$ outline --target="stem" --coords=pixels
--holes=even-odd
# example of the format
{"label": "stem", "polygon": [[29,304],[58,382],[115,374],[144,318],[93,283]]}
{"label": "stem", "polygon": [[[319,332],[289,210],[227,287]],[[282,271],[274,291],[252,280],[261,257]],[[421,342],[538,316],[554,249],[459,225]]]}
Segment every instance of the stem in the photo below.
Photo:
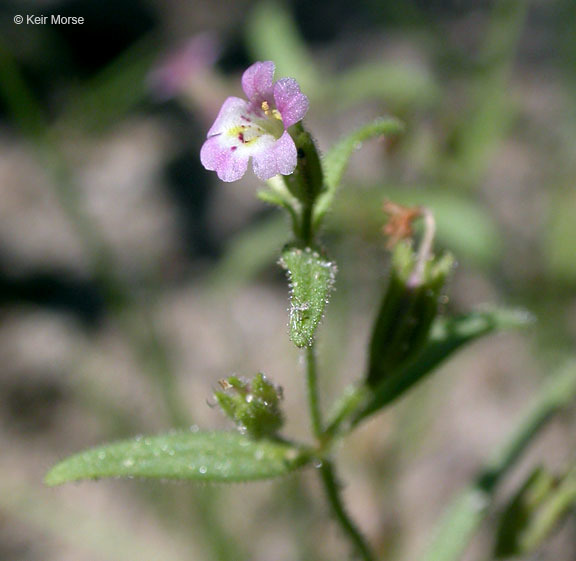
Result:
{"label": "stem", "polygon": [[305,245],[308,246],[312,245],[313,233],[312,223],[313,215],[313,211],[314,205],[312,201],[311,203],[304,205],[302,211],[301,234],[302,239]]}
{"label": "stem", "polygon": [[[324,441],[330,441],[337,435],[341,437],[348,432],[353,426],[351,416],[357,412],[362,402],[366,400],[368,391],[365,385],[355,386],[348,387],[341,399],[336,405],[333,413],[323,433]],[[344,423],[344,428],[341,427]]]}
{"label": "stem", "polygon": [[363,561],[376,561],[376,558],[370,549],[364,537],[354,523],[347,513],[341,497],[340,488],[335,475],[332,463],[328,460],[324,460],[320,470],[321,480],[330,506],[336,520],[346,536]]}
{"label": "stem", "polygon": [[320,409],[317,374],[316,358],[314,342],[305,350],[306,368],[306,378],[309,408],[312,428],[312,432],[317,439],[321,439],[323,432],[323,426],[322,417]]}
{"label": "stem", "polygon": [[[299,148],[304,151],[306,166],[302,169],[307,188],[300,198],[302,205],[300,231],[295,233],[303,244],[309,247],[313,244],[315,235],[313,220],[314,203],[323,183],[321,167],[317,151],[311,137],[301,129]],[[340,488],[335,475],[332,463],[329,459],[323,457],[320,469],[320,475],[326,497],[335,519],[353,548],[360,556],[363,561],[377,561],[361,533],[347,513],[340,492]],[[326,445],[332,440],[332,436],[324,431],[319,399],[315,348],[313,343],[305,349],[306,371],[306,380],[312,431],[318,443],[318,454],[322,455]]]}
{"label": "stem", "polygon": [[[332,462],[328,459],[323,459],[320,469],[320,475],[326,497],[334,517],[352,546],[358,553],[363,561],[375,561],[375,558],[361,533],[346,511],[340,492],[340,487],[337,481]],[[319,402],[315,349],[313,343],[306,351],[306,375],[308,394],[308,400],[313,434],[320,442],[320,447],[325,436]]]}

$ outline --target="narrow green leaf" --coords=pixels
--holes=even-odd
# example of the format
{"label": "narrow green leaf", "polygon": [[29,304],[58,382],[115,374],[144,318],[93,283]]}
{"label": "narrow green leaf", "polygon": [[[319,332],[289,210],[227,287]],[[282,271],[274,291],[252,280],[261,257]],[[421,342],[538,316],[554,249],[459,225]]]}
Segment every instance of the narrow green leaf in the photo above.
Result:
{"label": "narrow green leaf", "polygon": [[108,477],[134,477],[221,482],[237,482],[272,478],[284,475],[310,462],[310,456],[305,450],[283,442],[268,440],[254,440],[235,432],[193,432],[187,431],[152,437],[139,437],[135,439],[114,443],[85,451],[65,459],[50,470],[45,479],[46,484],[53,486],[72,481]]}
{"label": "narrow green leaf", "polygon": [[361,147],[361,143],[371,138],[384,135],[393,135],[401,133],[405,127],[397,118],[387,117],[378,119],[361,127],[342,139],[327,152],[324,158],[325,180],[329,189],[334,189],[338,187],[348,164],[348,161],[352,154]]}
{"label": "narrow green leaf", "polygon": [[576,468],[574,467],[563,477],[560,478],[556,481],[557,487],[551,491],[549,496],[538,512],[533,518],[523,537],[522,544],[522,553],[533,553],[565,520],[576,507]]}
{"label": "narrow green leaf", "polygon": [[323,316],[325,308],[334,284],[336,272],[336,265],[310,248],[302,248],[291,246],[283,251],[280,263],[288,272],[291,290],[290,299],[290,312],[289,331],[291,339],[297,347],[307,347],[312,344],[315,332]]}
{"label": "narrow green leaf", "polygon": [[384,135],[396,135],[403,131],[404,125],[397,119],[388,117],[378,119],[358,129],[342,139],[327,152],[323,160],[324,178],[326,190],[318,199],[315,208],[314,220],[316,224],[320,222],[328,209],[329,209],[352,154],[361,147],[362,142],[371,138]]}
{"label": "narrow green leaf", "polygon": [[428,343],[412,362],[389,378],[385,379],[375,390],[370,400],[357,417],[356,422],[388,405],[401,396],[409,389],[434,371],[437,366],[463,346],[481,337],[500,330],[522,327],[531,323],[533,319],[531,315],[525,311],[519,310],[496,309],[496,310],[479,311],[456,317],[440,318],[436,320]]}
{"label": "narrow green leaf", "polygon": [[554,476],[542,466],[538,466],[533,470],[517,492],[510,501],[501,515],[497,530],[494,551],[494,557],[499,558],[513,557],[522,553],[522,542],[527,530],[537,511],[551,494],[556,483]]}
{"label": "narrow green leaf", "polygon": [[276,206],[280,208],[286,208],[287,204],[286,199],[281,196],[281,194],[271,190],[261,190],[257,192],[257,197],[262,201],[268,204]]}
{"label": "narrow green leaf", "polygon": [[494,557],[503,558],[535,554],[536,550],[565,519],[576,505],[576,463],[566,473],[555,475],[542,466],[538,466],[529,476],[519,490],[512,498],[502,514],[500,519],[494,551]]}

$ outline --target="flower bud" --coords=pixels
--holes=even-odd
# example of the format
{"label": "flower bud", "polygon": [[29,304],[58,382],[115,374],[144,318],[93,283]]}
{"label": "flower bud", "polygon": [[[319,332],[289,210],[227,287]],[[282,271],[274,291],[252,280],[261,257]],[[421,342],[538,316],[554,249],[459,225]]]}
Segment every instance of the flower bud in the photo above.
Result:
{"label": "flower bud", "polygon": [[393,254],[391,276],[373,327],[369,353],[369,366],[366,380],[369,386],[375,387],[383,380],[396,373],[415,357],[422,348],[428,337],[434,320],[437,314],[439,301],[444,284],[453,266],[453,258],[449,253],[437,258],[415,252],[409,239],[396,244]]}
{"label": "flower bud", "polygon": [[224,413],[233,420],[239,430],[252,438],[257,439],[273,436],[283,425],[283,415],[280,409],[280,402],[282,398],[282,389],[269,381],[262,373],[259,373],[250,381],[233,376],[219,382],[223,390],[214,392],[214,397]]}

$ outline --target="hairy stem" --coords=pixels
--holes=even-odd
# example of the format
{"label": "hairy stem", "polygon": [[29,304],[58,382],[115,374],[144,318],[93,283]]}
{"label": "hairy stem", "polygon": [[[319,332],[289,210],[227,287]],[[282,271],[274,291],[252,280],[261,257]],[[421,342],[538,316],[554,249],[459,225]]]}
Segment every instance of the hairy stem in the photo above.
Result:
{"label": "hairy stem", "polygon": [[312,431],[315,438],[320,439],[323,432],[323,425],[319,399],[316,360],[316,356],[314,343],[305,349],[306,371],[306,379],[308,399],[309,409],[311,421]]}
{"label": "hairy stem", "polygon": [[[322,462],[319,473],[328,504],[335,519],[353,548],[360,556],[363,561],[375,561],[375,557],[372,553],[363,536],[347,512],[340,491],[340,487],[337,481],[332,461],[326,458]],[[314,345],[312,345],[306,349],[306,375],[308,394],[308,400],[313,434],[319,442],[321,448],[326,436],[323,429],[322,415],[320,409],[317,379],[316,359]]]}
{"label": "hairy stem", "polygon": [[331,461],[325,459],[320,469],[320,476],[327,499],[336,520],[347,538],[355,550],[363,561],[376,561],[376,558],[370,549],[364,537],[346,511],[340,491],[340,487],[337,481],[333,466]]}
{"label": "hairy stem", "polygon": [[303,209],[302,212],[301,233],[301,237],[304,243],[309,246],[313,244],[311,244],[313,236],[313,225],[312,221],[313,213],[313,204],[306,204]]}

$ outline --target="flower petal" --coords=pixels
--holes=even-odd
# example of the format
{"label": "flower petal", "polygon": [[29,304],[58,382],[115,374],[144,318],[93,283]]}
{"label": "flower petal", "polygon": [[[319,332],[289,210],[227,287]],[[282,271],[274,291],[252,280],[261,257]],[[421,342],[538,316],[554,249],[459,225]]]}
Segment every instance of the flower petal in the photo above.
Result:
{"label": "flower petal", "polygon": [[246,172],[248,163],[249,155],[240,150],[236,150],[232,147],[223,143],[220,136],[213,136],[205,141],[201,149],[200,157],[202,164],[207,170],[216,171],[219,178],[225,182],[232,182],[241,178]]}
{"label": "flower petal", "polygon": [[243,124],[243,121],[249,113],[249,104],[245,100],[235,97],[228,97],[224,102],[217,117],[207,135],[209,137],[226,132],[234,128]]}
{"label": "flower petal", "polygon": [[309,102],[307,96],[301,93],[298,83],[293,78],[284,78],[277,81],[274,85],[273,93],[276,106],[281,115],[285,127],[287,128],[303,119],[308,109]]}
{"label": "flower petal", "polygon": [[284,132],[284,134],[276,141],[272,145],[263,147],[253,155],[253,169],[258,178],[262,180],[266,180],[278,174],[289,175],[294,171],[297,163],[297,152],[295,144],[288,132]]}
{"label": "flower petal", "polygon": [[242,87],[249,100],[258,104],[266,100],[271,101],[273,92],[273,79],[275,68],[275,64],[269,60],[265,62],[257,62],[250,66],[244,73],[242,77]]}

